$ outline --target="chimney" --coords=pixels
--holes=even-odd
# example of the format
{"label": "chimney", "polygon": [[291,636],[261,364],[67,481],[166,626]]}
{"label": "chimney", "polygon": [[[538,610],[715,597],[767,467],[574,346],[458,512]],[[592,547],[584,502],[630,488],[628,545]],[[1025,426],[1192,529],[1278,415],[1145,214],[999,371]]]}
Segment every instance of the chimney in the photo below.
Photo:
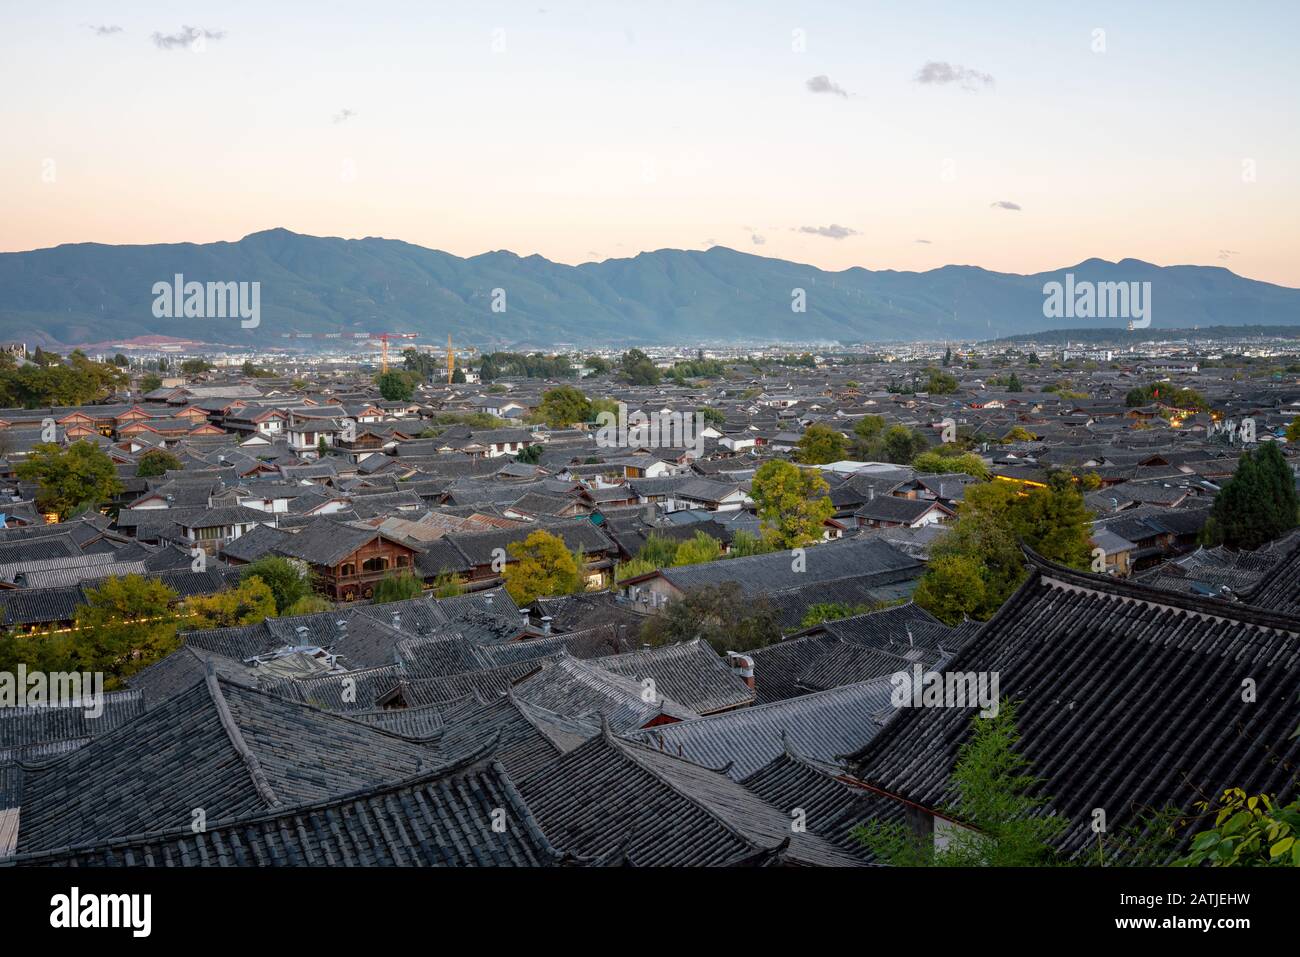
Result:
{"label": "chimney", "polygon": [[531,620],[529,612],[527,609],[521,609],[522,625],[525,629],[531,627]]}
{"label": "chimney", "polygon": [[548,635],[552,634],[552,616],[547,615],[543,615],[541,619],[543,634]]}
{"label": "chimney", "polygon": [[400,612],[395,611],[392,615],[392,629],[400,631],[401,621]]}
{"label": "chimney", "polygon": [[727,655],[729,665],[738,672],[744,682],[751,690],[756,688],[754,672],[754,662],[751,656],[729,651]]}

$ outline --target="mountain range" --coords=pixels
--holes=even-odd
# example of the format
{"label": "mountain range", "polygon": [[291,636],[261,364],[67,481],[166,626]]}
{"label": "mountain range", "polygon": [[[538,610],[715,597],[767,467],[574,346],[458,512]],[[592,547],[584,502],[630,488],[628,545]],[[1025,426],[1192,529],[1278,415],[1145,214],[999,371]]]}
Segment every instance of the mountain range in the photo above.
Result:
{"label": "mountain range", "polygon": [[[836,272],[716,246],[703,251],[667,249],[574,266],[500,250],[466,258],[400,241],[317,237],[274,228],[232,242],[138,245],[70,244],[32,251],[0,253],[0,338],[51,347],[166,336],[230,345],[285,346],[297,334],[327,335],[385,331],[418,333],[422,342],[440,344],[450,332],[457,343],[489,348],[723,342],[840,342],[985,339],[1072,326],[1123,327],[1125,319],[1046,319],[1044,285],[1049,282],[1151,282],[1152,328],[1300,323],[1300,290],[1252,280],[1220,267],[1093,259],[1049,272],[1021,276],[954,264],[921,273],[856,267]],[[260,320],[256,328],[242,328],[238,319],[157,318],[153,313],[155,282],[171,283],[177,273],[192,282],[260,282]],[[806,312],[792,310],[798,289],[804,290]]]}

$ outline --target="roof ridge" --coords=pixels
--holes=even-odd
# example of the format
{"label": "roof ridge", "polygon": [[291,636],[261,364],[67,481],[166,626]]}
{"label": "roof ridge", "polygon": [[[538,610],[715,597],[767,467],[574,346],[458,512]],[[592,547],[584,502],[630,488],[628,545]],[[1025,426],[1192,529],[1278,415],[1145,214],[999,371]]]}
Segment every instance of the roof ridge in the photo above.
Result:
{"label": "roof ridge", "polygon": [[674,793],[697,808],[717,824],[744,843],[759,850],[763,849],[757,839],[739,830],[715,811],[713,805],[699,798],[695,793],[682,788],[668,776],[660,773],[648,762],[637,758],[638,751],[680,762],[685,766],[716,775],[721,779],[733,783],[755,800],[772,807],[766,800],[756,793],[743,788],[738,782],[734,782],[722,771],[702,765],[687,758],[653,748],[646,744],[608,734],[598,736],[615,745],[621,753],[644,773],[649,774]]}
{"label": "roof ridge", "polygon": [[[1040,555],[1023,543],[1022,550],[1031,566],[1037,573],[1037,580],[1050,579],[1064,586],[1089,590],[1121,600],[1137,601],[1185,613],[1217,619],[1239,621],[1257,628],[1278,631],[1300,638],[1300,619],[1243,602],[1223,603],[1186,593],[1157,590],[1107,576],[1083,572],[1054,562]],[[1032,574],[1025,584],[1036,580]],[[1008,606],[1005,602],[999,613]]]}
{"label": "roof ridge", "polygon": [[263,801],[271,808],[280,807],[281,803],[273,791],[257,758],[248,746],[236,722],[222,693],[220,685],[214,670],[209,667],[204,679],[210,697],[215,707],[222,726],[236,752],[243,761],[255,787]]}
{"label": "roof ridge", "polygon": [[[363,787],[341,795],[301,804],[282,805],[245,816],[220,820],[208,828],[208,832],[235,827],[246,827],[292,814],[298,816],[356,801],[370,795],[391,793],[450,775],[474,773],[478,765],[496,770],[504,780],[508,780],[507,773],[496,758],[484,754],[485,748],[479,748],[454,762],[375,786]],[[106,849],[126,846],[143,841],[164,841],[175,837],[192,834],[189,826],[181,826],[169,831],[148,831],[99,841],[29,852],[0,860],[0,866],[62,855],[77,851]],[[515,790],[514,794],[526,811],[532,813]],[[498,735],[488,742],[488,747],[496,746]],[[545,844],[561,856],[548,839]]]}

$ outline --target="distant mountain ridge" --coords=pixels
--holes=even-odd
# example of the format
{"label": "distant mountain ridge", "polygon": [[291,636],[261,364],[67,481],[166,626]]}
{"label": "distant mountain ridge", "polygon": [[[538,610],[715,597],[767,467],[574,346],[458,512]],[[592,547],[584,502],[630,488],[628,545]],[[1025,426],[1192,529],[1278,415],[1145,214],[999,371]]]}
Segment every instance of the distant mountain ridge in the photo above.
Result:
{"label": "distant mountain ridge", "polygon": [[[418,332],[422,343],[441,343],[450,332],[457,343],[486,347],[724,342],[851,342],[993,338],[1069,326],[1123,327],[1124,319],[1049,319],[1043,316],[1044,284],[1072,273],[1076,282],[1152,282],[1152,328],[1300,323],[1300,290],[1241,277],[1222,267],[1185,265],[1162,267],[1129,258],[1114,264],[1097,258],[1046,273],[1019,276],[955,264],[920,273],[856,267],[837,272],[719,247],[698,251],[668,249],[574,266],[500,250],[466,258],[395,240],[315,237],[272,228],[230,243],[133,245],[73,244],[25,252],[0,253],[0,339],[46,345],[73,345],[161,335],[229,344],[282,345],[295,333]],[[156,318],[152,312],[154,282],[170,282],[176,273],[196,282],[261,282],[260,325],[243,330],[237,320]],[[805,290],[806,312],[791,310],[797,289]]]}

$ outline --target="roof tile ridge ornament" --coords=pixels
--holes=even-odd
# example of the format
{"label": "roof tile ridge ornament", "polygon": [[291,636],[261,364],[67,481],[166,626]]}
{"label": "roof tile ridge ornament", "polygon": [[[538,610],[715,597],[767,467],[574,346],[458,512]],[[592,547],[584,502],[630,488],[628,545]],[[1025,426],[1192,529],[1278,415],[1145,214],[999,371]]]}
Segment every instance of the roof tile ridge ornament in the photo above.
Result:
{"label": "roof tile ridge ornament", "polygon": [[256,756],[248,746],[235,720],[223,695],[220,683],[211,660],[205,662],[205,684],[222,726],[236,752],[244,762],[259,796],[266,804],[268,808],[278,808],[283,804],[274,793]]}

